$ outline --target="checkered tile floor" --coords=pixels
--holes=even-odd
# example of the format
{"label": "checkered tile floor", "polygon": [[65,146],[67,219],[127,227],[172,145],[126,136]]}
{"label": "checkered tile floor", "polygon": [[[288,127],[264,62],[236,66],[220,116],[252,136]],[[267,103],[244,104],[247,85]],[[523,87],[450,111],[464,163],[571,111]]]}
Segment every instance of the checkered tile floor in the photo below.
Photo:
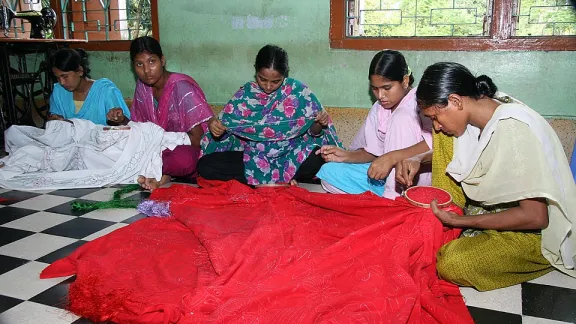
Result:
{"label": "checkered tile floor", "polygon": [[[76,248],[87,242],[144,217],[135,210],[114,210],[94,211],[86,213],[72,211],[69,204],[74,201],[107,201],[116,188],[63,190],[32,193],[0,189],[0,324],[62,324],[91,322],[65,311],[68,285],[75,277],[44,280],[38,278],[40,271],[52,262],[67,255]],[[467,304],[477,323],[497,324],[504,323],[547,324],[576,322],[576,280],[557,272],[553,272],[532,282],[495,291],[482,293],[468,288],[461,289]],[[321,186],[303,184],[308,190],[319,191]],[[149,196],[144,191],[133,195],[135,200]]]}

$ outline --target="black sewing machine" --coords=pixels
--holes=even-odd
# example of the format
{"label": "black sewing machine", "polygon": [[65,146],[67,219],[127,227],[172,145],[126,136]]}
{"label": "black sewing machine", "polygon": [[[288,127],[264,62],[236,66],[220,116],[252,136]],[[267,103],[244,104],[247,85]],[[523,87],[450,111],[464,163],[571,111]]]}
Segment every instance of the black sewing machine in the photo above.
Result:
{"label": "black sewing machine", "polygon": [[11,23],[14,18],[25,19],[30,22],[31,26],[30,38],[42,39],[46,38],[47,35],[55,25],[57,20],[55,11],[49,7],[42,8],[40,12],[33,10],[27,11],[15,12],[6,6],[0,5],[0,28],[4,30],[4,35],[8,37],[8,33]]}

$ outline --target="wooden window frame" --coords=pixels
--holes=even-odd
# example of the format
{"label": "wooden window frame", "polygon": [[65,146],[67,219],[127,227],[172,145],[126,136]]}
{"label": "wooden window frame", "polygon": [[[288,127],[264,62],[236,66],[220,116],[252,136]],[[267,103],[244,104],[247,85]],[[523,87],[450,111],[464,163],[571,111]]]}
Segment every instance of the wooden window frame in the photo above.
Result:
{"label": "wooden window frame", "polygon": [[380,37],[376,38],[368,37],[346,37],[346,0],[330,0],[330,48],[335,49],[378,50],[386,49],[428,51],[438,50],[443,51],[576,51],[576,36],[512,37],[512,23],[515,1],[509,0],[494,0],[492,20],[490,27],[490,36],[482,37],[396,37],[388,38]]}
{"label": "wooden window frame", "polygon": [[[77,44],[70,44],[70,47],[78,48],[82,48],[89,51],[129,51],[131,40],[111,40],[109,41],[89,41],[85,43]],[[158,0],[150,0],[151,10],[152,30],[152,36],[158,40],[159,40],[158,7]],[[64,37],[61,21],[59,18],[60,24],[57,23],[54,32],[55,38],[60,39],[64,38]],[[51,7],[60,15],[62,11],[61,9],[60,0],[50,0]]]}

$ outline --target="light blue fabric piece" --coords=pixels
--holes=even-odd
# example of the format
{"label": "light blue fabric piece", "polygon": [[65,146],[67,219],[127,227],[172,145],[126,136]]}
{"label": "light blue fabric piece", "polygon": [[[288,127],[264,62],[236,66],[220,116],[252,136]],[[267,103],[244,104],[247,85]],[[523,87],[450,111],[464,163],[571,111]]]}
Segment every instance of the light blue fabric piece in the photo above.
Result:
{"label": "light blue fabric piece", "polygon": [[316,176],[331,185],[349,194],[360,194],[369,191],[381,197],[384,193],[385,185],[385,180],[378,180],[370,179],[367,174],[371,163],[354,164],[350,163],[329,162],[324,164]]}
{"label": "light blue fabric piece", "polygon": [[574,147],[574,148],[571,159],[570,167],[572,171],[575,182],[576,182],[576,141]]}
{"label": "light blue fabric piece", "polygon": [[106,113],[113,108],[122,108],[124,115],[130,119],[130,113],[128,108],[120,91],[113,82],[105,78],[94,81],[91,87],[80,111],[76,113],[76,109],[73,100],[73,93],[65,89],[58,83],[55,84],[50,100],[50,113],[59,115],[67,119],[75,118],[89,120],[96,124],[107,125]]}

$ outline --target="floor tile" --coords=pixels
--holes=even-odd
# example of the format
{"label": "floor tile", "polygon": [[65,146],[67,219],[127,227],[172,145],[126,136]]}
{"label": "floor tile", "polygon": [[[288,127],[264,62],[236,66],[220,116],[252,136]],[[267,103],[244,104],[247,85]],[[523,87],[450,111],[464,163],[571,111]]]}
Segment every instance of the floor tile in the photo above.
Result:
{"label": "floor tile", "polygon": [[60,224],[48,229],[44,230],[43,233],[60,236],[62,236],[79,239],[88,236],[114,224],[113,222],[111,222],[79,217],[64,223]]}
{"label": "floor tile", "polygon": [[12,228],[40,232],[46,229],[57,225],[75,218],[75,216],[71,216],[65,215],[46,212],[37,212],[27,216],[14,220],[8,223],[2,225],[2,226]]}
{"label": "floor tile", "polygon": [[528,316],[523,316],[522,324],[571,324],[568,322],[556,321],[554,320],[539,318]]}
{"label": "floor tile", "polygon": [[39,279],[40,272],[49,264],[32,261],[18,268],[0,275],[0,295],[26,300],[38,294],[67,279],[66,277],[47,279]]}
{"label": "floor tile", "polygon": [[31,209],[40,211],[48,209],[68,202],[74,199],[73,198],[49,195],[45,194],[22,201],[11,205],[13,207],[17,207]]}
{"label": "floor tile", "polygon": [[552,286],[562,287],[566,288],[575,289],[576,291],[576,278],[571,277],[559,271],[553,271],[541,277],[534,280],[530,281],[530,283],[541,284]]}
{"label": "floor tile", "polygon": [[323,193],[327,193],[326,192],[322,187],[322,186],[318,184],[300,183],[299,182],[299,186],[311,192]]}
{"label": "floor tile", "polygon": [[149,191],[141,191],[133,194],[132,195],[128,194],[127,197],[128,198],[140,201],[142,200],[149,199],[149,198],[151,194]]}
{"label": "floor tile", "polygon": [[97,191],[91,193],[84,196],[79,197],[87,200],[102,201],[107,201],[112,199],[113,197],[114,192],[118,190],[118,188],[104,188]]}
{"label": "floor tile", "polygon": [[68,324],[79,318],[79,317],[71,313],[61,309],[40,304],[28,301],[21,303],[5,312],[0,315],[0,323],[15,324]]}
{"label": "floor tile", "polygon": [[36,261],[45,263],[50,264],[69,255],[79,247],[86,243],[86,241],[84,241],[80,240],[73,243],[55,251],[42,257],[37,259]]}
{"label": "floor tile", "polygon": [[509,313],[496,311],[488,309],[473,307],[469,306],[468,308],[476,324],[522,324],[522,316],[517,314],[513,314]]}
{"label": "floor tile", "polygon": [[576,322],[576,290],[552,286],[528,283],[522,284],[522,310],[524,315],[568,322],[572,323]]}
{"label": "floor tile", "polygon": [[10,205],[41,195],[38,193],[27,192],[19,191],[6,191],[8,192],[1,193],[0,196],[0,204],[3,205]]}
{"label": "floor tile", "polygon": [[0,246],[2,246],[13,242],[34,234],[34,232],[15,229],[3,227],[0,226]]}
{"label": "floor tile", "polygon": [[68,291],[70,283],[74,281],[76,277],[72,277],[59,283],[51,288],[46,290],[39,294],[29,299],[30,301],[45,305],[64,309],[68,309]]}
{"label": "floor tile", "polygon": [[[0,314],[13,307],[23,302],[23,300],[18,299],[6,296],[4,296],[0,295]],[[2,322],[0,322],[0,323],[5,324]],[[7,324],[9,324],[10,323],[5,323]]]}
{"label": "floor tile", "polygon": [[90,235],[83,238],[82,240],[87,241],[91,241],[95,239],[108,234],[118,229],[129,225],[127,224],[122,223],[118,223],[110,226]]}
{"label": "floor tile", "polygon": [[[80,318],[70,324],[96,324],[88,319],[84,318]],[[107,322],[102,322],[100,323],[97,324],[115,324],[117,323]]]}
{"label": "floor tile", "polygon": [[26,263],[28,263],[30,260],[8,256],[2,255],[0,255],[0,275],[7,272],[19,267]]}
{"label": "floor tile", "polygon": [[115,222],[121,222],[134,216],[140,213],[135,209],[103,209],[99,210],[95,210],[88,213],[81,217],[86,218],[96,219]]}
{"label": "floor tile", "polygon": [[471,288],[459,288],[465,300],[466,305],[475,307],[492,309],[493,310],[515,314],[521,314],[522,309],[521,296],[522,296],[521,288],[519,285],[485,292],[480,292]]}
{"label": "floor tile", "polygon": [[68,197],[75,198],[79,198],[98,191],[103,189],[101,188],[81,188],[77,189],[64,189],[58,190],[51,192],[51,195],[63,196]]}
{"label": "floor tile", "polygon": [[34,260],[75,242],[77,240],[72,238],[52,235],[41,233],[36,233],[14,242],[4,245],[0,247],[0,254],[15,257],[31,260]]}
{"label": "floor tile", "polygon": [[11,222],[12,221],[37,212],[36,210],[20,208],[10,207],[12,206],[2,207],[0,214],[0,225]]}
{"label": "floor tile", "polygon": [[147,217],[147,216],[143,214],[139,214],[123,221],[122,222],[122,223],[131,224],[134,222]]}
{"label": "floor tile", "polygon": [[79,199],[76,199],[71,201],[51,208],[46,210],[45,211],[49,212],[75,216],[81,216],[89,212],[90,211],[83,211],[73,210],[72,207],[72,203],[75,202],[93,203],[97,201],[95,201]]}

